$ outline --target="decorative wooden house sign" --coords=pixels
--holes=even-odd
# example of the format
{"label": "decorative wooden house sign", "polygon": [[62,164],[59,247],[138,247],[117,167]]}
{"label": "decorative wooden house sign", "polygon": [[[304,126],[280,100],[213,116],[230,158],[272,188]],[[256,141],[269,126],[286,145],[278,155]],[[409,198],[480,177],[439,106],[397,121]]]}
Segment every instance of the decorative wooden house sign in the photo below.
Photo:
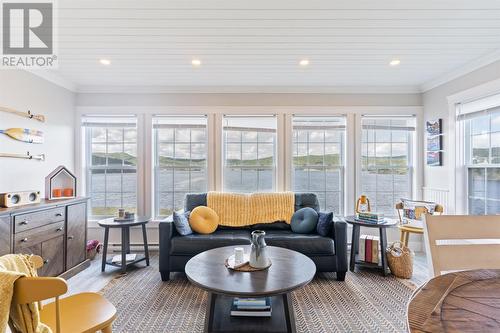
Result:
{"label": "decorative wooden house sign", "polygon": [[67,168],[63,166],[59,166],[53,171],[45,178],[45,186],[46,198],[50,200],[63,199],[73,198],[76,197],[76,190],[77,182],[76,178]]}

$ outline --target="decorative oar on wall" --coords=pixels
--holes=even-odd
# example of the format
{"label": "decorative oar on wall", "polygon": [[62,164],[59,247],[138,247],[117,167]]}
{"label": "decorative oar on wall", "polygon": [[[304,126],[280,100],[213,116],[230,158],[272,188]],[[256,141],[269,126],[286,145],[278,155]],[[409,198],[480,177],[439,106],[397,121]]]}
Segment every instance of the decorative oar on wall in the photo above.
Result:
{"label": "decorative oar on wall", "polygon": [[17,158],[35,160],[44,161],[45,159],[45,155],[43,154],[35,155],[31,155],[28,151],[26,154],[8,153],[0,153],[0,157],[11,158]]}
{"label": "decorative oar on wall", "polygon": [[17,128],[11,128],[4,130],[0,130],[0,134],[1,133],[5,134],[14,139],[20,141],[30,143],[40,144],[44,142],[43,132],[41,131],[29,129]]}
{"label": "decorative oar on wall", "polygon": [[45,117],[42,115],[32,114],[31,111],[23,112],[15,110],[11,108],[3,107],[0,106],[0,110],[1,112],[5,112],[17,115],[23,117],[31,119],[34,119],[41,122],[45,122]]}

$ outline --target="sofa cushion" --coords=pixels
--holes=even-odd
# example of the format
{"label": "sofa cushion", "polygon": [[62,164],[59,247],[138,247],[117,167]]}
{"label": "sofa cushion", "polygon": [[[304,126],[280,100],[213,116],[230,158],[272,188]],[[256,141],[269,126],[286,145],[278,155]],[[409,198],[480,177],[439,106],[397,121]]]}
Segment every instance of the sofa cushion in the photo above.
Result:
{"label": "sofa cushion", "polygon": [[193,234],[185,236],[176,236],[171,239],[171,254],[176,255],[195,255],[204,251],[224,246],[243,245],[250,245],[250,231],[246,230],[218,230],[211,234]]}
{"label": "sofa cushion", "polygon": [[316,227],[318,222],[318,213],[314,209],[307,207],[300,209],[293,214],[291,221],[291,228],[293,232],[307,234],[316,231]]}
{"label": "sofa cushion", "polygon": [[189,193],[185,195],[184,206],[184,210],[187,211],[191,211],[195,208],[199,206],[207,206],[207,193]]}
{"label": "sofa cushion", "polygon": [[320,212],[318,215],[318,221],[316,230],[319,235],[324,236],[330,236],[333,228],[333,212]]}
{"label": "sofa cushion", "polygon": [[320,208],[319,201],[316,194],[314,193],[295,193],[295,211],[296,211],[302,208],[308,207],[313,208],[316,212],[320,212]]}
{"label": "sofa cushion", "polygon": [[193,233],[193,232],[189,224],[189,218],[190,212],[188,211],[186,212],[173,212],[173,222],[177,231],[180,235],[188,235]]}
{"label": "sofa cushion", "polygon": [[308,255],[334,255],[334,242],[332,238],[322,236],[315,234],[298,234],[291,231],[284,231],[270,230],[266,232],[265,240],[267,245],[272,246],[276,246],[290,249]]}
{"label": "sofa cushion", "polygon": [[208,207],[204,206],[198,206],[192,211],[189,217],[189,224],[193,231],[198,233],[205,234],[210,234],[214,232],[217,228],[219,221],[219,217],[215,211]]}

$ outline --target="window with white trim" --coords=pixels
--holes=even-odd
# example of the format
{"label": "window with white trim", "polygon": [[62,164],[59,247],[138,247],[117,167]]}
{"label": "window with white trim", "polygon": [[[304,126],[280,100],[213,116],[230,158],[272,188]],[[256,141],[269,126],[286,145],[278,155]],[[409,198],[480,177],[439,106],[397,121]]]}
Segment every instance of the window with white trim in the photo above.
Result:
{"label": "window with white trim", "polygon": [[154,206],[155,216],[162,217],[169,216],[173,211],[183,209],[183,201],[186,193],[207,192],[207,116],[153,116],[154,156]]}
{"label": "window with white trim", "polygon": [[276,175],[277,123],[276,116],[234,116],[225,115],[223,118],[223,187],[224,191],[233,192],[241,192],[274,191],[276,188]]}
{"label": "window with white trim", "polygon": [[362,116],[361,123],[361,165],[360,186],[361,194],[366,194],[370,202],[372,211],[377,211],[393,217],[396,213],[395,204],[402,198],[412,198],[413,161],[415,124],[415,116]]}
{"label": "window with white trim", "polygon": [[462,130],[463,136],[461,145],[464,149],[464,162],[467,174],[467,198],[468,214],[475,215],[491,215],[500,214],[500,95],[494,95],[487,98],[459,105],[459,111],[458,118],[459,124],[458,128]]}
{"label": "window with white trim", "polygon": [[344,178],[346,119],[342,116],[331,117],[325,116],[294,116],[292,120],[293,132],[293,172],[292,179],[294,192],[312,192],[317,194],[322,209],[326,211],[332,211],[336,214],[342,214],[344,205]]}
{"label": "window with white trim", "polygon": [[89,215],[96,218],[114,216],[120,207],[135,213],[137,209],[137,120],[135,116],[83,116],[83,122],[85,145],[86,193],[90,196]]}

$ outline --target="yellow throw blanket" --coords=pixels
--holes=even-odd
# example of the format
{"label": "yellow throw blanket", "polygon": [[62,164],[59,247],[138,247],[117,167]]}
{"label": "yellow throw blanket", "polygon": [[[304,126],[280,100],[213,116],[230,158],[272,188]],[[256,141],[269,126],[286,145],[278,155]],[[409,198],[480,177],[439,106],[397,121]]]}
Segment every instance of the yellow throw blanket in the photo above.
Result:
{"label": "yellow throw blanket", "polygon": [[265,193],[241,194],[233,193],[209,192],[207,196],[207,205],[219,215],[219,225],[235,227],[247,226],[259,223],[270,223],[278,221],[284,221],[289,224],[294,211],[294,203],[295,197],[293,192]]}
{"label": "yellow throw blanket", "polygon": [[11,304],[14,288],[14,284],[17,279],[24,276],[35,277],[37,274],[29,255],[11,254],[0,257],[0,331],[5,333],[8,323],[10,310],[10,314],[11,322],[18,332],[27,333],[51,333],[51,329],[40,322],[39,310],[36,303],[21,305],[19,311],[17,306],[11,306]]}

